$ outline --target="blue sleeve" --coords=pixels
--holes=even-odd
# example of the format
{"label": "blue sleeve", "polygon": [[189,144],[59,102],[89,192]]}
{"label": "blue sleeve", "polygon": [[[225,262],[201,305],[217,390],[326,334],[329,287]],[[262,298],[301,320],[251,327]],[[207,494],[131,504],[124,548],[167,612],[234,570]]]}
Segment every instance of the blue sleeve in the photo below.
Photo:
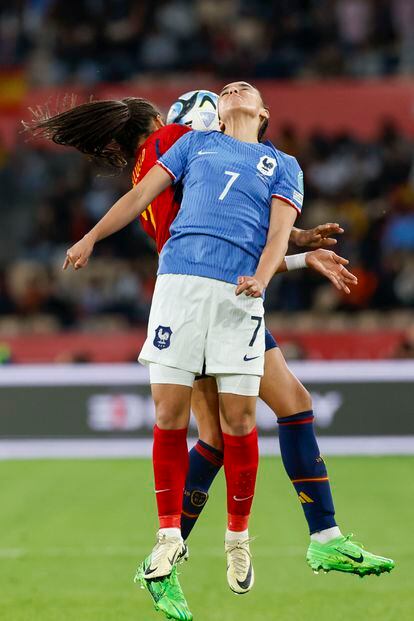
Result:
{"label": "blue sleeve", "polygon": [[189,157],[190,145],[193,132],[189,132],[183,136],[157,160],[157,163],[168,172],[172,178],[174,183],[177,183],[184,175]]}
{"label": "blue sleeve", "polygon": [[275,181],[272,192],[272,198],[277,198],[290,204],[301,214],[304,197],[303,173],[297,161],[294,157],[285,155],[279,162],[279,173]]}

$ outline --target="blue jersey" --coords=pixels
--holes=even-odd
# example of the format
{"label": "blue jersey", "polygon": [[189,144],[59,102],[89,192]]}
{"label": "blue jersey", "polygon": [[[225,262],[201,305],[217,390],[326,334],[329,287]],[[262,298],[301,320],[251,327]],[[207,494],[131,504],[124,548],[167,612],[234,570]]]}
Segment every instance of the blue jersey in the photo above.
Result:
{"label": "blue jersey", "polygon": [[300,213],[303,200],[303,175],[296,159],[278,150],[270,143],[246,143],[216,131],[208,132],[192,131],[181,138],[157,161],[170,174],[175,183],[182,180],[183,194],[180,210],[170,229],[171,236],[164,246],[159,261],[159,274],[188,274],[216,279],[236,284],[238,275],[254,275],[267,238],[272,197],[276,197],[287,202]]}

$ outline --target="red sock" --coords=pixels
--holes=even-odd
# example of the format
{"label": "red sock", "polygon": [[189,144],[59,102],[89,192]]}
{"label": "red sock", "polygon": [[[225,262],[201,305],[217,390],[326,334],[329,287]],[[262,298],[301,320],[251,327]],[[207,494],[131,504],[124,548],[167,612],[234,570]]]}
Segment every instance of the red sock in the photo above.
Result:
{"label": "red sock", "polygon": [[153,462],[154,478],[160,528],[180,528],[183,497],[183,492],[188,469],[187,428],[175,430],[163,430],[154,425]]}
{"label": "red sock", "polygon": [[229,530],[239,532],[247,529],[252,504],[255,490],[255,486],[258,467],[258,439],[256,427],[250,433],[244,436],[234,436],[223,433],[224,445],[224,465],[227,487],[228,526]]}

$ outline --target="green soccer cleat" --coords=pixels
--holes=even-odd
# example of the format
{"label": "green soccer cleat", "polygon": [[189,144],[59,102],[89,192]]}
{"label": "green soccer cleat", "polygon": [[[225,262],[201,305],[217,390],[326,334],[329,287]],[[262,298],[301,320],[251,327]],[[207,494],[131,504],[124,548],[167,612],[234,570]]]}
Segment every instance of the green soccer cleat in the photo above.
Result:
{"label": "green soccer cleat", "polygon": [[324,544],[312,540],[309,546],[306,559],[310,567],[317,573],[321,568],[324,572],[337,571],[357,574],[361,577],[372,574],[380,575],[382,573],[391,571],[395,566],[394,560],[375,555],[363,549],[362,545],[356,542],[351,541],[353,534],[338,537]]}
{"label": "green soccer cleat", "polygon": [[145,578],[145,569],[149,566],[151,559],[151,554],[139,567],[133,582],[140,584],[141,588],[147,589],[154,603],[155,609],[164,613],[167,619],[174,619],[178,621],[192,621],[193,616],[189,609],[180,584],[178,578],[177,566],[174,566],[169,576],[167,576],[150,580]]}

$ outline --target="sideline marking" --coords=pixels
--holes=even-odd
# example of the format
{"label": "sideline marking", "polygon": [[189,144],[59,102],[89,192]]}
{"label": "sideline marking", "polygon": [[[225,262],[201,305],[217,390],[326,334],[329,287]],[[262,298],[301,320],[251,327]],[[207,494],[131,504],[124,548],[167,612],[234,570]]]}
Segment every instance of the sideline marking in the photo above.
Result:
{"label": "sideline marking", "polygon": [[[144,439],[74,439],[36,440],[0,440],[0,460],[61,459],[79,458],[83,459],[112,458],[120,459],[125,458],[150,458],[152,453],[152,438]],[[364,456],[403,455],[414,455],[414,435],[408,436],[319,436],[318,441],[322,454],[334,456],[358,455]],[[265,456],[280,455],[277,436],[272,437],[259,438],[260,455]],[[189,438],[189,449],[197,442],[193,438]]]}

